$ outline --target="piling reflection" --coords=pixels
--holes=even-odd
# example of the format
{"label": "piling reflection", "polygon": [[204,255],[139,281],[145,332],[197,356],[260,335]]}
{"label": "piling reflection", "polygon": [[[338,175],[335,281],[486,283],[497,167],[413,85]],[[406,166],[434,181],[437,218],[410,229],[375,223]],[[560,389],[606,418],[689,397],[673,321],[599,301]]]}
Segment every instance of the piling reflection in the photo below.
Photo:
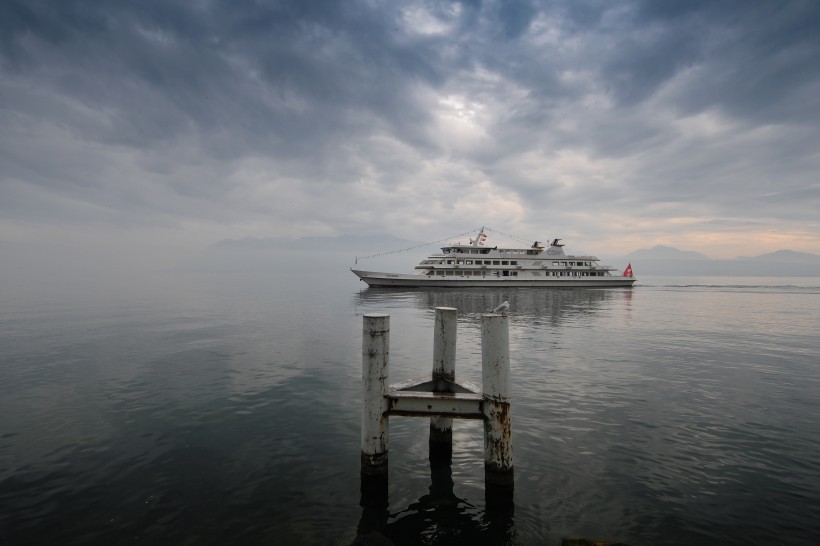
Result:
{"label": "piling reflection", "polygon": [[468,544],[473,545],[491,544],[495,545],[516,544],[513,493],[509,488],[498,490],[490,487],[485,490],[485,509],[483,514],[471,503],[455,495],[452,474],[452,441],[445,441],[433,435],[429,444],[430,486],[427,493],[405,508],[390,512],[388,493],[388,482],[386,476],[377,477],[362,475],[360,504],[363,510],[357,530],[357,537],[352,545],[394,545],[415,544],[440,545]]}

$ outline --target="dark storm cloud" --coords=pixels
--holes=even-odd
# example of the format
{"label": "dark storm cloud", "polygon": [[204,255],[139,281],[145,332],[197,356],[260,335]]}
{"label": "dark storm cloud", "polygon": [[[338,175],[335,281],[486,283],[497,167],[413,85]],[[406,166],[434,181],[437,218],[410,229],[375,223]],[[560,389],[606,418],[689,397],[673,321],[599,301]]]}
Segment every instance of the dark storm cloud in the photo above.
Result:
{"label": "dark storm cloud", "polygon": [[[39,2],[11,3],[4,21],[2,66],[9,79],[3,90],[6,126],[22,127],[45,122],[69,133],[71,139],[135,149],[151,175],[164,170],[170,174],[181,163],[176,143],[191,139],[203,155],[196,161],[215,164],[254,154],[279,160],[284,172],[297,170],[300,177],[346,176],[344,161],[337,157],[339,144],[378,129],[397,134],[415,147],[430,148],[424,135],[425,109],[411,94],[416,85],[438,86],[442,80],[434,48],[428,43],[401,38],[393,15],[352,3],[298,1],[269,3],[231,2],[178,3],[154,2]],[[41,141],[39,151],[7,133],[4,146],[5,175],[37,185],[54,185],[55,191],[129,210],[128,203],[116,201],[127,189],[115,196],[99,192],[99,184],[109,184],[67,164],[61,153],[42,155],[49,145]],[[167,176],[167,182],[177,194],[199,193],[203,198],[226,189],[222,179],[205,176]],[[78,162],[95,162],[75,151]]]}
{"label": "dark storm cloud", "polygon": [[[396,45],[391,38],[392,21],[385,15],[347,3],[326,2],[222,3],[107,2],[94,6],[81,2],[29,2],[12,6],[4,42],[6,63],[18,76],[111,112],[114,123],[96,137],[136,146],[161,145],[163,140],[193,129],[204,131],[225,127],[259,137],[256,141],[263,150],[295,147],[356,126],[345,119],[345,114],[356,109],[377,113],[385,122],[406,128],[425,116],[408,98],[401,81],[407,76],[433,85],[442,78],[426,59],[432,57],[422,44]],[[275,146],[261,144],[271,137]],[[243,148],[254,141],[242,141]]]}
{"label": "dark storm cloud", "polygon": [[[694,88],[687,89],[676,101],[683,110],[698,111],[715,105],[731,114],[758,120],[780,121],[805,119],[805,101],[794,101],[809,86],[816,87],[818,80],[818,59],[820,55],[820,13],[815,2],[761,2],[643,3],[637,13],[639,25],[659,26],[667,33],[681,35],[692,48],[673,48],[666,52],[671,57],[676,54],[683,65],[698,63],[706,68]],[[820,105],[820,100],[814,100],[813,107]]]}
{"label": "dark storm cloud", "polygon": [[820,67],[820,11],[813,2],[618,2],[579,0],[546,3],[515,0],[447,2],[307,1],[52,1],[5,2],[0,25],[0,174],[3,215],[16,221],[166,223],[195,219],[217,224],[282,217],[291,225],[372,231],[436,213],[459,222],[465,218],[457,207],[481,183],[491,184],[526,225],[557,201],[596,213],[632,209],[652,212],[654,204],[675,202],[690,214],[808,219],[818,204],[816,186]]}

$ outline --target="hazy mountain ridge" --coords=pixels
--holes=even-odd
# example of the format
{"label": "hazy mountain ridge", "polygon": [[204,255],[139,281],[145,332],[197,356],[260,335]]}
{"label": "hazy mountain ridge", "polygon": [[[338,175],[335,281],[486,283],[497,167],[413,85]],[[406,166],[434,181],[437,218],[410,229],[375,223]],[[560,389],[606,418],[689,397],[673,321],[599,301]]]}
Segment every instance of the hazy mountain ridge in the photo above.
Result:
{"label": "hazy mountain ridge", "polygon": [[311,236],[296,238],[272,237],[258,238],[248,237],[240,239],[223,239],[210,246],[209,249],[240,249],[301,250],[346,251],[357,250],[363,252],[372,252],[376,249],[384,249],[389,246],[396,248],[404,246],[412,246],[414,242],[389,235],[343,235],[339,236]]}
{"label": "hazy mountain ridge", "polygon": [[653,259],[676,260],[708,260],[712,259],[701,253],[695,251],[681,250],[673,247],[661,245],[658,245],[649,249],[640,249],[635,251],[628,255],[630,259]]}
{"label": "hazy mountain ridge", "polygon": [[[420,259],[418,252],[424,253],[431,250],[427,247],[405,253],[398,251],[414,247],[420,243],[388,235],[340,235],[336,236],[312,236],[297,238],[276,237],[231,239],[220,240],[179,264],[174,269],[184,271],[215,272],[273,272],[305,276],[325,275],[330,271],[344,270],[359,262],[360,267],[376,270],[410,272]],[[367,265],[360,263],[364,258]]]}
{"label": "hazy mountain ridge", "polygon": [[740,256],[734,259],[741,260],[776,261],[783,261],[791,263],[801,263],[820,264],[820,255],[809,253],[794,251],[786,249],[751,257],[745,256]]}
{"label": "hazy mountain ridge", "polygon": [[[292,238],[277,237],[232,239],[221,240],[180,265],[181,269],[207,271],[262,271],[287,269],[297,271],[319,270],[326,272],[357,265],[361,268],[378,271],[412,272],[413,268],[424,256],[438,251],[440,244],[432,244],[415,247],[421,243],[389,235],[341,235]],[[661,245],[620,256],[599,255],[602,263],[622,269],[630,262],[636,276],[649,275],[755,276],[820,276],[820,255],[784,249],[756,256],[724,259],[713,259],[699,252]],[[565,248],[568,254],[576,252]]]}
{"label": "hazy mountain ridge", "polygon": [[670,247],[661,245],[648,249],[641,249],[624,256],[606,258],[605,262],[618,266],[627,263],[632,263],[635,275],[690,275],[713,276],[820,276],[820,255],[794,251],[786,249],[754,256],[747,256],[725,259],[714,259],[695,251],[685,251]]}

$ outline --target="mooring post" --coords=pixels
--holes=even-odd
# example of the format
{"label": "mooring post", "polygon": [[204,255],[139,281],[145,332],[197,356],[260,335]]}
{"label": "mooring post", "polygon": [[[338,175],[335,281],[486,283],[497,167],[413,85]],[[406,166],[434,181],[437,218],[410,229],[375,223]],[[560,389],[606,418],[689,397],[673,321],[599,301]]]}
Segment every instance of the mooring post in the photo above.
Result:
{"label": "mooring post", "polygon": [[[435,385],[434,390],[440,392],[445,392],[449,390],[449,383],[455,382],[455,364],[457,329],[457,309],[449,307],[435,307],[434,343],[432,380]],[[431,444],[452,444],[452,418],[431,417],[430,422],[430,433],[429,440]]]}
{"label": "mooring post", "polygon": [[386,397],[389,387],[389,344],[390,316],[381,314],[366,314],[363,318],[362,369],[363,388],[361,426],[361,472],[363,476],[387,476],[388,468],[388,401]]}
{"label": "mooring post", "polygon": [[485,487],[488,489],[512,491],[514,482],[510,408],[510,373],[509,350],[509,332],[507,316],[499,314],[483,314],[481,324],[483,396],[483,407],[485,428],[484,441],[485,463]]}

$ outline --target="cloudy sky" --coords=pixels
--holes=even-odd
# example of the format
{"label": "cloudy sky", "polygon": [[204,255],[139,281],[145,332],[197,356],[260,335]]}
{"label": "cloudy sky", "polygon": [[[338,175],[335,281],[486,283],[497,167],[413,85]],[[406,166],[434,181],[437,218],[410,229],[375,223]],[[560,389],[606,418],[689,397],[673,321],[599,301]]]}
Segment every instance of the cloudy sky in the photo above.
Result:
{"label": "cloudy sky", "polygon": [[608,256],[663,244],[720,257],[760,254],[782,248],[820,253],[820,4],[814,1],[585,1],[310,1],[148,0],[138,1],[4,0],[0,28],[0,242],[10,246],[58,245],[78,252],[86,248],[163,258],[184,255],[226,238],[385,233],[417,241],[438,239],[484,225],[527,238],[563,237],[571,247]]}

